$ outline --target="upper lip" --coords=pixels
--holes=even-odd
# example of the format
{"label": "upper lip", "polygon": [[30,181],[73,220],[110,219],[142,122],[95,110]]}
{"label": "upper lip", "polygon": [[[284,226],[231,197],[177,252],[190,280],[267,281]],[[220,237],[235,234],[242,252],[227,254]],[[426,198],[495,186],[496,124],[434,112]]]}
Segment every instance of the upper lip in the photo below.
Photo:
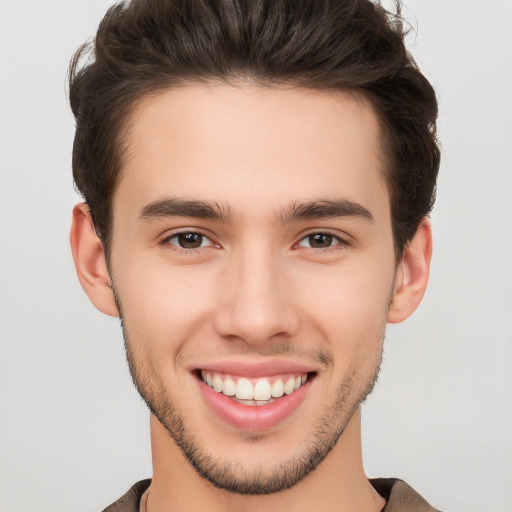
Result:
{"label": "upper lip", "polygon": [[231,360],[208,362],[196,365],[190,368],[191,372],[199,370],[231,374],[243,377],[251,377],[256,378],[288,373],[293,374],[300,374],[316,372],[320,369],[315,365],[310,363],[303,363],[290,360],[275,358],[266,358],[265,360],[259,361],[235,360]]}

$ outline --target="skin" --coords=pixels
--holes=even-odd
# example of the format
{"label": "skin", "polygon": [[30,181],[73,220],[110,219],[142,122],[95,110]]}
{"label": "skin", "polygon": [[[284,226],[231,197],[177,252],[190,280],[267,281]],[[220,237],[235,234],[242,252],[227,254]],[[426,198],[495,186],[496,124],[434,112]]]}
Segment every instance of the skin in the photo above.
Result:
{"label": "skin", "polygon": [[[367,102],[353,95],[274,87],[266,88],[241,83],[236,86],[192,84],[144,99],[133,111],[126,140],[127,154],[113,200],[113,238],[109,268],[85,204],[75,206],[70,242],[80,281],[94,304],[106,314],[122,317],[131,370],[141,393],[152,408],[151,427],[154,474],[147,505],[151,512],[167,510],[276,510],[361,511],[380,510],[385,503],[368,482],[362,466],[359,404],[371,390],[378,371],[386,322],[402,322],[416,309],[426,288],[431,252],[430,224],[425,219],[397,266],[394,253],[389,203],[376,116]],[[203,400],[193,369],[228,360],[237,362],[286,361],[309,365],[316,373],[300,406],[275,426],[266,429],[236,428],[218,418]],[[227,480],[241,486],[256,482],[262,488],[280,478],[289,482],[265,496],[226,491]],[[211,217],[194,209],[194,216],[184,215],[179,200],[207,203],[220,214]],[[202,234],[200,248],[182,248],[177,233]],[[308,470],[290,470],[314,450],[322,453]],[[209,482],[193,469],[186,447],[195,449],[196,461],[208,458],[202,469]],[[317,217],[305,216],[301,204],[316,208]],[[336,215],[321,206],[337,204]],[[320,247],[312,234],[322,234]]]}

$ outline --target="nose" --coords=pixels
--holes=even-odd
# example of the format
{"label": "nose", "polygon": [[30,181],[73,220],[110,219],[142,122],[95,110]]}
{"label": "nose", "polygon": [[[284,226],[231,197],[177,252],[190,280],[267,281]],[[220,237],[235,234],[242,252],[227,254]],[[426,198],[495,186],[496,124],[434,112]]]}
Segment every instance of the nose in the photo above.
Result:
{"label": "nose", "polygon": [[297,332],[299,321],[299,312],[294,304],[291,280],[285,263],[269,249],[254,250],[254,246],[251,251],[233,256],[226,267],[219,284],[220,304],[215,317],[215,327],[217,332],[226,339],[239,340],[254,347],[263,345],[279,338],[289,338]]}

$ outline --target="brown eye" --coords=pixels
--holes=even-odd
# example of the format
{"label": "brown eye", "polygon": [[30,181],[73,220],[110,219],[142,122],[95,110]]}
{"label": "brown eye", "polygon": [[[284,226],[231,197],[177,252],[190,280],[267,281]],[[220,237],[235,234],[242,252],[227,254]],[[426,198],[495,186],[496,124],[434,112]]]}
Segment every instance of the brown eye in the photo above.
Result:
{"label": "brown eye", "polygon": [[179,248],[186,249],[198,249],[204,247],[212,246],[213,244],[209,238],[205,236],[200,233],[192,232],[181,232],[170,237],[165,241]]}
{"label": "brown eye", "polygon": [[328,249],[340,244],[344,242],[341,239],[334,235],[327,233],[313,233],[305,237],[297,244],[301,247],[305,247],[315,249]]}
{"label": "brown eye", "polygon": [[197,248],[202,245],[203,237],[202,235],[195,233],[182,233],[177,236],[178,243],[182,248],[191,249]]}
{"label": "brown eye", "polygon": [[324,248],[328,248],[332,246],[334,238],[333,235],[321,233],[316,233],[308,236],[308,240],[310,247],[323,249]]}

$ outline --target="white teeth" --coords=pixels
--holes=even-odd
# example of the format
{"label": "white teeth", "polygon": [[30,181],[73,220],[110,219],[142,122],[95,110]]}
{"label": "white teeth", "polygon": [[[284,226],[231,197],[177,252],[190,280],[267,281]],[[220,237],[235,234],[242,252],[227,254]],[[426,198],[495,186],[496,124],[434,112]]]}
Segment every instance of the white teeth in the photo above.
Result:
{"label": "white teeth", "polygon": [[256,406],[267,405],[274,402],[274,400],[264,400],[260,401],[252,400],[240,400],[236,398],[233,398],[234,401],[243,405],[250,406]]}
{"label": "white teeth", "polygon": [[217,392],[221,392],[223,389],[223,382],[219,375],[215,374],[214,373],[213,380],[213,389]]}
{"label": "white teeth", "polygon": [[224,395],[229,396],[234,396],[236,393],[236,385],[234,381],[230,378],[225,378],[224,383],[223,389],[222,391]]}
{"label": "white teeth", "polygon": [[295,379],[294,377],[290,377],[286,382],[284,385],[284,391],[287,395],[291,394],[294,390],[295,386]]}
{"label": "white teeth", "polygon": [[244,378],[240,378],[237,382],[236,387],[236,397],[239,399],[253,399],[253,385],[248,379]]}
{"label": "white teeth", "polygon": [[273,383],[272,388],[272,393],[271,391],[272,397],[273,397],[277,398],[283,396],[284,392],[284,385],[282,380],[278,379]]}
{"label": "white teeth", "polygon": [[247,400],[237,399],[236,396],[233,400],[238,403],[248,406],[255,406],[258,404],[253,400]]}
{"label": "white teeth", "polygon": [[217,392],[233,398],[245,405],[264,405],[273,402],[272,398],[278,398],[283,396],[284,394],[289,395],[299,388],[307,382],[307,374],[303,374],[295,377],[291,375],[284,383],[282,379],[276,379],[271,385],[267,378],[259,378],[254,385],[249,379],[240,377],[237,381],[230,377],[222,377],[218,374],[205,371],[201,371],[201,376],[203,381]]}
{"label": "white teeth", "polygon": [[265,401],[270,399],[272,395],[272,387],[269,382],[265,379],[259,379],[254,387],[253,395],[253,399],[257,401]]}

